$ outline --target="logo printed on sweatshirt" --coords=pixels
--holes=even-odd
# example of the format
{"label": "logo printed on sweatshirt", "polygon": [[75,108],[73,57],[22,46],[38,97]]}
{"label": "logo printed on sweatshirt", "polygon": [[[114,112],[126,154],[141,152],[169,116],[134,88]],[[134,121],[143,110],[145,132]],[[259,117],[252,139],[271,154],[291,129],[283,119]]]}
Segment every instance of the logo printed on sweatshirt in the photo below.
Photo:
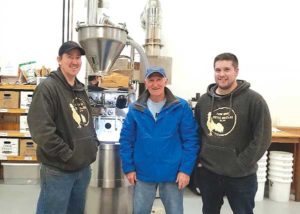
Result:
{"label": "logo printed on sweatshirt", "polygon": [[209,131],[208,135],[210,136],[214,135],[219,136],[225,136],[232,132],[236,124],[236,115],[233,109],[227,107],[223,107],[217,109],[212,112],[208,112],[207,117],[207,122],[206,124]]}
{"label": "logo printed on sweatshirt", "polygon": [[81,98],[75,97],[69,105],[72,111],[72,116],[74,120],[77,123],[78,127],[76,128],[81,128],[88,125],[89,123],[89,113],[87,109],[87,107],[85,103]]}

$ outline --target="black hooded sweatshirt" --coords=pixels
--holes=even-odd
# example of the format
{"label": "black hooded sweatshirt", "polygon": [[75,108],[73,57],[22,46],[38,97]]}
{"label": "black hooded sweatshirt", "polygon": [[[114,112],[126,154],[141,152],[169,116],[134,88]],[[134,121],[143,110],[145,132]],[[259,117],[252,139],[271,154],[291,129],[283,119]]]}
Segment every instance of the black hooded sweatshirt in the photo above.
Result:
{"label": "black hooded sweatshirt", "polygon": [[67,171],[77,171],[87,166],[91,163],[95,161],[99,143],[95,132],[91,114],[91,110],[88,97],[84,89],[84,85],[76,79],[74,86],[70,86],[67,82],[60,69],[51,72],[49,77],[44,81],[38,85],[34,93],[28,116],[28,123],[30,132],[33,140],[37,145],[37,159],[43,164]]}
{"label": "black hooded sweatshirt", "polygon": [[262,156],[268,148],[271,142],[271,121],[268,107],[263,97],[256,92],[250,89],[250,84],[242,80],[237,80],[238,85],[236,89],[229,94],[222,96],[216,94],[215,91],[218,85],[214,84],[209,85],[208,89],[206,94],[202,95],[195,108],[195,116],[200,128],[200,132],[202,135],[202,148],[200,154],[200,161],[203,166],[214,173],[231,177],[241,177],[256,173],[257,167],[257,162]]}

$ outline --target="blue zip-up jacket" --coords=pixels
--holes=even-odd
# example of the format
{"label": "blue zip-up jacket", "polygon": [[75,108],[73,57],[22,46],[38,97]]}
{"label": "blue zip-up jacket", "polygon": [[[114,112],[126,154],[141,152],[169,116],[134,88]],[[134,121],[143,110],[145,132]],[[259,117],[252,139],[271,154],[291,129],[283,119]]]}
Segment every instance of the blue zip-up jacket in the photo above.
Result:
{"label": "blue zip-up jacket", "polygon": [[147,91],[134,103],[129,106],[129,110],[123,125],[120,136],[120,153],[122,161],[122,166],[124,173],[135,171],[137,175],[137,179],[146,182],[175,182],[179,171],[190,175],[193,169],[200,145],[197,130],[197,126],[191,109],[186,101],[180,98],[175,97],[169,89],[165,87],[166,103],[155,120],[147,106],[147,100],[150,95]]}

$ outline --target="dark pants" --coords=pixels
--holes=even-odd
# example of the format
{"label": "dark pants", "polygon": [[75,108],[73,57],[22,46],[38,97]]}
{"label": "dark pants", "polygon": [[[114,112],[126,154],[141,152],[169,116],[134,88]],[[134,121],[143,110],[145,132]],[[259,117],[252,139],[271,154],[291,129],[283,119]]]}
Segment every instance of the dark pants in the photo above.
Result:
{"label": "dark pants", "polygon": [[200,189],[202,197],[203,205],[203,209],[202,207],[203,214],[220,214],[221,207],[223,204],[223,197],[227,196],[230,206],[234,214],[253,214],[253,211],[255,204],[254,200],[257,189],[257,179],[256,174],[251,175],[244,177],[238,178],[234,178],[226,176],[219,175],[212,172],[202,167],[199,171],[199,181]]}

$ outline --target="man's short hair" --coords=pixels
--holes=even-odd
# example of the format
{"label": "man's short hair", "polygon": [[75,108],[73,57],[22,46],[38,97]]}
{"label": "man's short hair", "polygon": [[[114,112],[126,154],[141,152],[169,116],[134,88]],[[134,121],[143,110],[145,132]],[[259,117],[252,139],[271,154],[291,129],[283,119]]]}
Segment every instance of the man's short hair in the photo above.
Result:
{"label": "man's short hair", "polygon": [[238,59],[234,54],[230,53],[223,53],[221,54],[220,54],[215,57],[213,66],[215,67],[215,63],[218,61],[225,60],[232,61],[233,66],[236,68],[238,68]]}

